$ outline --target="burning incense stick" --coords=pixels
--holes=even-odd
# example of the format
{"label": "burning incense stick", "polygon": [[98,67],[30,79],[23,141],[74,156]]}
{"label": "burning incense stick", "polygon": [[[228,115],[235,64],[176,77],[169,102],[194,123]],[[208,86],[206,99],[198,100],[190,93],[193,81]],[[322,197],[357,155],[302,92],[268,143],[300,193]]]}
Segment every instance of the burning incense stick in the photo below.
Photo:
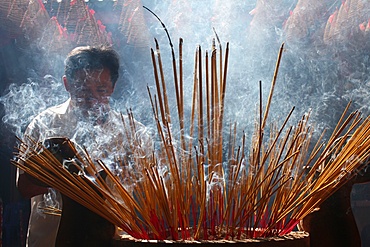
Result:
{"label": "burning incense stick", "polygon": [[[78,151],[70,141],[66,140],[75,157],[73,164],[79,172],[72,172],[56,159],[46,147],[33,141],[22,142],[17,157],[12,163],[38,179],[105,218],[135,238],[146,239],[198,240],[240,238],[246,236],[251,238],[283,235],[291,232],[300,220],[310,213],[338,189],[363,166],[370,151],[370,118],[362,119],[360,112],[347,113],[347,108],[328,142],[324,145],[320,138],[311,151],[313,128],[309,124],[310,113],[303,116],[295,126],[287,126],[294,109],[293,107],[280,127],[276,122],[268,122],[268,116],[283,49],[283,44],[279,53],[269,96],[264,111],[261,99],[254,131],[249,148],[245,134],[239,137],[235,126],[230,126],[229,139],[223,137],[225,100],[229,45],[226,46],[226,53],[218,58],[215,43],[210,54],[207,50],[203,59],[201,46],[196,50],[191,116],[186,120],[184,113],[184,106],[182,58],[182,40],[180,40],[179,76],[174,61],[173,65],[177,104],[177,117],[181,131],[175,132],[170,122],[176,122],[170,112],[159,47],[156,42],[156,53],[151,50],[156,90],[155,96],[148,90],[161,147],[147,155],[140,145],[136,145],[135,126],[132,113],[128,113],[129,124],[122,118],[122,132],[131,143],[128,152],[134,154],[131,158],[137,168],[135,173],[126,169],[126,158],[118,161],[122,174],[112,173],[102,161],[93,161],[86,150]],[[122,176],[135,188],[129,190],[121,181]],[[107,175],[106,180],[99,175],[102,171]],[[185,124],[189,125],[189,133],[185,133]],[[237,146],[238,138],[242,143]]]}

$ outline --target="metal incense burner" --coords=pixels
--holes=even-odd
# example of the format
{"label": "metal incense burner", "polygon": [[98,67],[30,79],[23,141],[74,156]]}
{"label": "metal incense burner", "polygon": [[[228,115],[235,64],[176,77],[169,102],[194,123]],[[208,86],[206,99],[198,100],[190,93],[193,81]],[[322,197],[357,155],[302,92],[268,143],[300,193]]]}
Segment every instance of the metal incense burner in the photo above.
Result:
{"label": "metal incense burner", "polygon": [[[62,194],[63,207],[61,215],[61,218],[56,240],[56,247],[77,246],[110,246],[115,232],[115,226],[104,218],[96,214],[87,208],[78,203],[67,196]],[[65,138],[51,138],[45,141],[44,146],[48,148],[57,159],[72,173],[77,173],[84,167],[77,167],[79,162],[69,144]]]}

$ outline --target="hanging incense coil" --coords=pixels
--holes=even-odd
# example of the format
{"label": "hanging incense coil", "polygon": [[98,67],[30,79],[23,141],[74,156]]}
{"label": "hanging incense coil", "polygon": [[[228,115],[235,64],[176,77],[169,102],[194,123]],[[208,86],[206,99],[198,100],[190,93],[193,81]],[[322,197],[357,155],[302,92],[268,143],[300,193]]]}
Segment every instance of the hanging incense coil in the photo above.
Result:
{"label": "hanging incense coil", "polygon": [[359,0],[347,0],[341,5],[339,9],[332,14],[329,18],[325,27],[324,40],[326,43],[339,42],[349,42],[355,44],[361,44],[361,42],[366,40],[366,34],[369,38],[369,34],[365,31],[370,29],[369,25],[370,15],[370,8],[369,4],[365,1]]}
{"label": "hanging incense coil", "polygon": [[120,0],[117,4],[116,8],[121,10],[119,18],[119,29],[126,38],[126,44],[133,46],[140,48],[147,48],[149,45],[150,36],[148,30],[148,29],[143,11],[142,4],[140,0]]}
{"label": "hanging incense coil", "polygon": [[76,0],[71,2],[68,12],[63,25],[66,29],[71,41],[75,42],[78,45],[109,45],[111,42],[108,36],[101,23],[97,22],[94,16],[94,10],[88,8],[87,4],[82,0]]}
{"label": "hanging incense coil", "polygon": [[21,34],[22,34],[21,24],[28,7],[29,7],[30,0],[3,0],[0,5],[0,18],[2,25],[2,29],[3,29],[7,32],[9,36],[17,36]]}
{"label": "hanging incense coil", "polygon": [[65,28],[63,28],[55,17],[51,17],[53,18],[50,18],[45,26],[39,42],[38,46],[43,48],[47,53],[51,52],[55,52],[68,49],[68,47],[72,47],[72,45],[68,39],[68,34]]}
{"label": "hanging incense coil", "polygon": [[24,34],[30,39],[32,40],[39,39],[41,34],[44,30],[45,24],[49,21],[50,17],[41,0],[31,0],[25,13],[24,14],[21,24],[22,29],[24,30]]}
{"label": "hanging incense coil", "polygon": [[303,41],[315,30],[319,27],[320,29],[319,20],[323,17],[326,10],[326,6],[325,2],[317,0],[313,1],[299,0],[296,5],[294,9],[291,13],[284,26],[285,35],[288,41]]}
{"label": "hanging incense coil", "polygon": [[10,1],[6,0],[1,3],[0,9],[0,19],[3,23],[2,28],[6,30],[6,31],[9,36],[23,34],[27,39],[32,40],[38,39],[42,33],[45,24],[49,20],[49,16],[41,0],[12,0]]}
{"label": "hanging incense coil", "polygon": [[262,35],[269,35],[269,30],[273,29],[282,25],[281,24],[285,20],[288,13],[287,9],[285,9],[285,5],[284,0],[259,0],[256,2],[256,6],[250,13],[253,17],[253,18],[250,24],[250,29],[253,34],[254,32],[256,36]]}

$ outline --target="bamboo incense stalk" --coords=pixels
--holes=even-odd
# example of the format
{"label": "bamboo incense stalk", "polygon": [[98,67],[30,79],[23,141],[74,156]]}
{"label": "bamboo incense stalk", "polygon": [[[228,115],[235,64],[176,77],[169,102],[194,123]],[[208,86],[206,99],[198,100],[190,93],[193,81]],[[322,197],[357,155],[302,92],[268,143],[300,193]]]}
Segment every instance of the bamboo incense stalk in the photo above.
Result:
{"label": "bamboo incense stalk", "polygon": [[162,98],[162,94],[160,85],[159,81],[158,72],[156,64],[156,61],[153,49],[151,49],[151,54],[153,66],[154,73],[156,85],[157,93],[159,108],[161,113],[162,121],[163,122],[165,123],[167,120],[166,121],[166,116],[164,107]]}
{"label": "bamboo incense stalk", "polygon": [[[171,116],[163,64],[158,42],[156,40],[156,52],[151,49],[156,95],[152,94],[147,86],[157,131],[158,149],[148,155],[135,134],[137,130],[132,111],[127,110],[127,118],[121,115],[123,135],[129,143],[127,152],[132,153],[130,157],[115,158],[122,172],[114,173],[101,161],[95,161],[85,149],[77,151],[71,141],[67,143],[77,158],[69,165],[78,172],[72,173],[42,144],[28,138],[21,142],[17,157],[12,163],[39,180],[57,189],[62,193],[113,223],[134,237],[146,239],[200,240],[229,238],[240,239],[243,233],[252,238],[282,235],[290,232],[295,225],[337,190],[362,167],[370,152],[370,117],[362,119],[360,112],[349,113],[347,107],[327,143],[323,143],[323,133],[311,149],[311,141],[314,131],[309,123],[310,113],[304,115],[296,125],[287,126],[295,108],[291,109],[281,124],[267,122],[284,45],[280,49],[266,106],[262,104],[262,85],[260,81],[260,101],[250,147],[245,133],[238,137],[236,124],[230,125],[227,139],[223,135],[229,44],[224,52],[217,36],[219,50],[213,40],[211,56],[206,50],[204,60],[201,47],[197,48],[194,59],[193,90],[190,116],[185,116],[184,111],[185,98],[183,92],[182,38],[179,42],[179,76],[171,40],[172,62],[177,108],[177,119]],[[180,131],[174,132],[171,120],[179,122]],[[46,213],[57,214],[57,210],[45,208]],[[128,164],[135,163],[135,170],[130,170]],[[189,125],[188,133],[185,132],[185,123]],[[101,172],[107,175],[104,180]],[[123,179],[130,182],[122,184]]]}
{"label": "bamboo incense stalk", "polygon": [[[170,111],[169,109],[167,93],[165,79],[163,68],[158,42],[155,38],[156,48],[157,60],[159,67],[161,82],[161,86],[162,90],[161,91],[163,99],[164,108],[165,112],[165,118],[168,123],[171,123]],[[177,104],[179,107],[179,100],[177,82],[177,76],[176,74],[174,75],[175,81],[175,88],[176,94]],[[176,72],[175,69],[177,67],[174,67],[174,73]]]}
{"label": "bamboo incense stalk", "polygon": [[266,105],[265,112],[263,117],[262,126],[262,130],[265,127],[268,116],[272,98],[273,96],[274,89],[276,84],[277,77],[280,66],[281,59],[282,57],[282,53],[284,49],[284,43],[283,43],[280,48],[277,59],[274,73],[273,78],[271,84],[270,95],[269,93],[268,100]]}

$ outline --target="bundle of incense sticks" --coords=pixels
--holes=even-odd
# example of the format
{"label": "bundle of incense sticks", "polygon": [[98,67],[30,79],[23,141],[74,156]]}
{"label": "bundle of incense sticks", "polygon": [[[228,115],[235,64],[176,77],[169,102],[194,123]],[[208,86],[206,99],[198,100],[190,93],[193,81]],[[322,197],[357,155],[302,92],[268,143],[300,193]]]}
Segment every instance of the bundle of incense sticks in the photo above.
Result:
{"label": "bundle of incense sticks", "polygon": [[[172,51],[173,81],[175,85],[177,116],[171,115],[160,51],[158,44],[151,51],[156,88],[155,96],[148,90],[157,127],[157,135],[160,140],[160,148],[147,155],[135,141],[135,127],[131,113],[129,125],[122,120],[122,131],[131,143],[129,152],[138,170],[134,172],[126,169],[125,158],[117,161],[122,169],[122,174],[112,173],[103,162],[92,160],[87,152],[77,152],[72,142],[65,140],[75,152],[76,164],[81,168],[78,174],[69,172],[42,144],[30,141],[23,143],[13,164],[110,221],[132,236],[138,239],[206,240],[251,238],[284,235],[290,233],[298,223],[344,184],[362,168],[370,150],[370,118],[362,119],[359,112],[348,113],[348,106],[327,143],[320,138],[316,144],[311,142],[313,127],[309,125],[309,114],[304,115],[296,125],[288,127],[288,121],[292,114],[293,108],[281,125],[267,121],[283,48],[283,44],[279,52],[270,92],[264,109],[261,95],[255,128],[249,147],[245,135],[238,136],[235,125],[229,127],[229,138],[223,136],[223,123],[229,48],[228,43],[224,55],[219,41],[217,50],[214,40],[211,52],[203,56],[201,47],[197,48],[195,55],[194,82],[191,113],[188,119],[185,115],[183,85],[182,42],[180,38],[179,47],[179,59],[176,60],[173,45]],[[130,191],[120,182],[123,175],[136,186]],[[175,118],[178,122],[180,131],[174,131]],[[101,168],[108,176],[104,179],[99,174]]]}

